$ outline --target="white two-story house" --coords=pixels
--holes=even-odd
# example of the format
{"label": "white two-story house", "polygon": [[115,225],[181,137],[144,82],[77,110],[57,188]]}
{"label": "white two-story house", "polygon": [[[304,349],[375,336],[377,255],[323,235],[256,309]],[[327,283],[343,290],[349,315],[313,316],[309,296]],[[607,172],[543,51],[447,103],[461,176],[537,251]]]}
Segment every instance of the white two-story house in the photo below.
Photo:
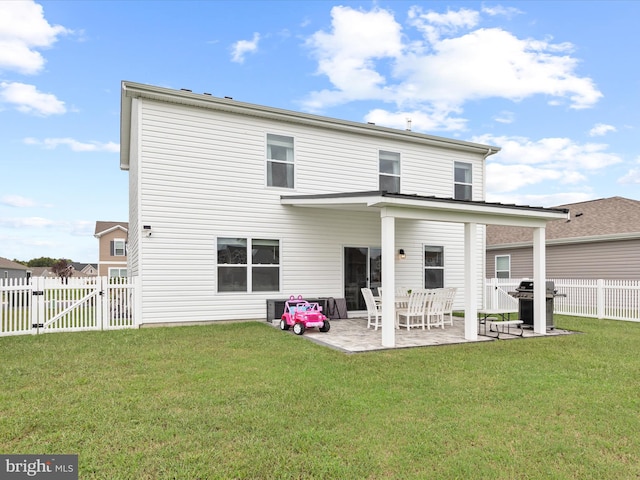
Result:
{"label": "white two-story house", "polygon": [[[533,227],[533,242],[544,257],[544,229],[547,221],[565,217],[566,211],[485,203],[485,158],[498,151],[496,147],[245,103],[232,99],[123,81],[121,101],[121,168],[130,172],[130,205],[128,243],[128,275],[139,278],[137,317],[140,324],[265,319],[265,300],[295,295],[346,298],[349,311],[355,315],[365,309],[359,288],[383,286],[382,345],[394,345],[394,287],[423,288],[458,286],[457,308],[466,310],[465,335],[471,340],[477,335],[476,312],[482,300],[485,256],[484,225],[492,223]],[[544,261],[537,260],[536,274],[544,279]]]}

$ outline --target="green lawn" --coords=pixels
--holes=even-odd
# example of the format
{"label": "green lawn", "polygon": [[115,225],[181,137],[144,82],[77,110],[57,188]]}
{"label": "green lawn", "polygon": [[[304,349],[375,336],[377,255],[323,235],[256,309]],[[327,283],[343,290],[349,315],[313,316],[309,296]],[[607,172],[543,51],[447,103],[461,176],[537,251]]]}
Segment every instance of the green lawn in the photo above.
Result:
{"label": "green lawn", "polygon": [[0,338],[0,453],[78,454],[80,479],[96,479],[333,478],[344,479],[636,479],[640,477],[640,324],[556,316],[556,326],[585,332],[577,335],[352,354],[341,353],[260,323],[55,334]]}

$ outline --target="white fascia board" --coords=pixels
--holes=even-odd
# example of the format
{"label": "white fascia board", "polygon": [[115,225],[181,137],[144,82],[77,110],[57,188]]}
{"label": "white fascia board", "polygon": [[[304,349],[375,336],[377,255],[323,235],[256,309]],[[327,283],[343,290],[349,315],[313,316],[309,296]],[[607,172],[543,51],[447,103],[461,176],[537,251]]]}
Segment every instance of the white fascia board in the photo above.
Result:
{"label": "white fascia board", "polygon": [[95,234],[94,235],[95,238],[99,238],[104,235],[114,231],[116,230],[120,230],[124,232],[124,233],[128,233],[128,229],[125,228],[119,225],[116,225],[112,227],[103,231],[99,232]]}

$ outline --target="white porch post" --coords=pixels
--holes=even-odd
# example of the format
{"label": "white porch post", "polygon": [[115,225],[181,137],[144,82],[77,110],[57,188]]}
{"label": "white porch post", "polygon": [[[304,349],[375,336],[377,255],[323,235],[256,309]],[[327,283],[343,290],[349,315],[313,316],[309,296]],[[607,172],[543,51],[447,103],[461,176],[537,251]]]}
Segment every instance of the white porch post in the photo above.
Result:
{"label": "white porch post", "polygon": [[465,305],[465,340],[477,340],[478,319],[477,318],[477,279],[478,267],[477,244],[477,223],[464,223],[464,262],[465,266],[464,283]]}
{"label": "white porch post", "polygon": [[381,238],[382,274],[382,346],[387,347],[395,347],[395,217],[389,215],[383,207],[381,214]]}
{"label": "white porch post", "polygon": [[546,334],[546,263],[545,240],[545,227],[539,227],[534,229],[533,236],[533,264],[534,297],[533,301],[534,319],[534,332],[541,334]]}

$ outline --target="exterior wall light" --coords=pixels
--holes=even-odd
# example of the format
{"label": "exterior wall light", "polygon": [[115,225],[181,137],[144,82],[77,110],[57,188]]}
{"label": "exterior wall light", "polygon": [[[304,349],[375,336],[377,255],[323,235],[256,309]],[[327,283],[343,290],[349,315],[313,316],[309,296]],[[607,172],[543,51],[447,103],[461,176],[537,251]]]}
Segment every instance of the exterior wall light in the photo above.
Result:
{"label": "exterior wall light", "polygon": [[406,257],[406,255],[404,249],[400,249],[399,252],[399,258],[401,259],[405,259]]}

